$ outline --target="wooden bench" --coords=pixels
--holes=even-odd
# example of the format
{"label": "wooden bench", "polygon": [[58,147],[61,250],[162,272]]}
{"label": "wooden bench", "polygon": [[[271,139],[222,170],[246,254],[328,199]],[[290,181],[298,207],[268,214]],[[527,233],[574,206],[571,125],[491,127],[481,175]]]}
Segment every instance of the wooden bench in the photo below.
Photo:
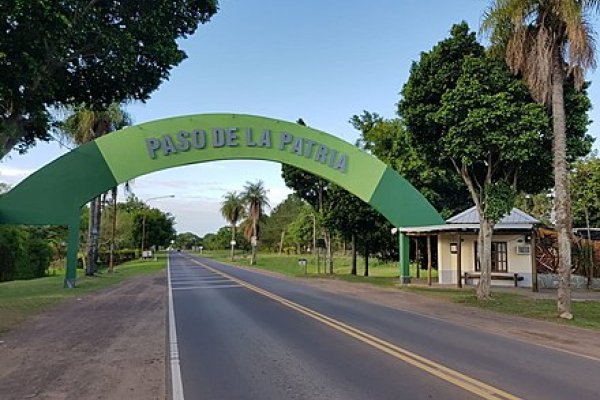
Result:
{"label": "wooden bench", "polygon": [[[514,281],[514,287],[518,287],[518,281],[523,281],[524,277],[519,275],[518,273],[491,273],[491,280],[509,280]],[[480,273],[468,272],[464,272],[464,282],[466,286],[468,283],[468,279],[479,279],[481,275]]]}

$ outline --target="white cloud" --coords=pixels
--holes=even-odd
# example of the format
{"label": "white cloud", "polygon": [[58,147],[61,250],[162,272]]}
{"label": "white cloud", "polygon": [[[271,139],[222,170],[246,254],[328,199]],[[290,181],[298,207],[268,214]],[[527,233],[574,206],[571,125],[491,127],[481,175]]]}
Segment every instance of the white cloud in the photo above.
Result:
{"label": "white cloud", "polygon": [[[188,232],[192,232],[202,236],[207,233],[211,232],[215,232],[221,227],[227,224],[221,215],[220,210],[221,203],[218,201],[187,199],[180,199],[175,198],[162,200],[160,206],[163,211],[167,211],[174,215],[176,220],[176,229],[179,233]],[[158,203],[153,206],[157,207]]]}
{"label": "white cloud", "polygon": [[0,165],[0,181],[13,185],[20,182],[25,178],[34,172],[34,170],[30,169],[11,167]]}

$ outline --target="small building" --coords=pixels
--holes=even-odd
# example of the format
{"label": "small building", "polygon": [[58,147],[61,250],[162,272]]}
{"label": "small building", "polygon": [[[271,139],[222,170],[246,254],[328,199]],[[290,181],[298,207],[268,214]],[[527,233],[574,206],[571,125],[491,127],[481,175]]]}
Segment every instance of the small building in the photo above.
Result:
{"label": "small building", "polygon": [[[477,244],[479,228],[479,217],[477,209],[473,207],[447,220],[447,224],[441,225],[405,228],[401,228],[400,232],[421,240],[425,237],[438,239],[430,242],[436,243],[432,249],[432,260],[437,260],[438,280],[440,284],[472,285],[477,284],[480,269],[477,259]],[[535,268],[535,227],[541,224],[538,220],[518,209],[513,208],[510,213],[503,218],[495,225],[492,240],[492,284],[497,285],[527,287],[532,287],[532,283],[537,280]]]}

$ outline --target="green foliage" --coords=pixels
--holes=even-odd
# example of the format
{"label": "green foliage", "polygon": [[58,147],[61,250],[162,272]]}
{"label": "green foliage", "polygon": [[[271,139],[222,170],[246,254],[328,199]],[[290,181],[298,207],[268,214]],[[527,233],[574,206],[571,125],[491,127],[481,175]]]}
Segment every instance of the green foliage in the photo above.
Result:
{"label": "green foliage", "polygon": [[402,118],[407,128],[419,142],[419,149],[425,149],[421,155],[432,162],[439,158],[437,143],[445,127],[437,121],[434,115],[440,108],[442,97],[446,92],[453,89],[462,73],[462,64],[467,56],[481,57],[485,53],[485,49],[477,42],[475,33],[470,31],[466,21],[453,26],[449,38],[443,40],[436,44],[431,51],[422,53],[419,61],[412,64],[409,77],[401,92],[402,97],[398,104],[398,113]]}
{"label": "green foliage", "polygon": [[288,237],[290,242],[296,245],[296,246],[301,252],[303,248],[313,248],[313,233],[321,231],[320,220],[310,205],[304,203],[301,209],[297,212],[293,221],[288,226],[287,230],[289,234]]}
{"label": "green foliage", "polygon": [[0,34],[1,53],[0,74],[0,101],[5,112],[0,119],[0,143],[4,154],[16,145],[22,151],[33,145],[36,139],[49,140],[50,111],[47,107],[84,103],[93,108],[104,108],[112,102],[120,103],[127,100],[147,100],[152,92],[168,77],[171,69],[186,58],[186,53],[179,48],[178,40],[194,33],[200,23],[207,22],[217,10],[217,0],[186,1],[181,0],[77,1],[5,0],[0,7],[0,20],[4,22]]}
{"label": "green foliage", "polygon": [[100,136],[125,127],[131,125],[131,118],[119,103],[112,103],[104,109],[98,110],[91,109],[87,105],[83,104],[74,107],[70,110],[71,114],[63,121],[57,124],[58,133],[74,144],[79,145],[89,142]]}
{"label": "green foliage", "polygon": [[[289,195],[285,200],[274,208],[269,216],[265,221],[264,225],[261,231],[261,246],[275,250],[279,248],[282,232],[285,232],[284,237],[284,247],[295,246],[296,243],[290,233],[290,227],[302,211],[307,207],[306,203],[294,195]],[[312,231],[312,223],[311,228]]]}
{"label": "green foliage", "polygon": [[[140,245],[134,241],[133,230],[134,214],[131,212],[122,204],[117,204],[117,213],[115,237],[115,245],[117,249],[136,248]],[[113,211],[112,206],[104,208],[100,231],[100,246],[106,250],[109,248],[112,229],[112,221]]]}
{"label": "green foliage", "polygon": [[[113,255],[115,264],[120,264],[129,261],[137,259],[141,256],[139,249],[122,249],[116,251]],[[99,263],[103,265],[109,265],[110,251],[101,251],[99,254]]]}
{"label": "green foliage", "polygon": [[586,213],[588,217],[590,227],[596,227],[600,226],[600,159],[593,157],[586,160],[581,160],[575,163],[571,176],[571,195],[574,226],[583,227],[587,226]]}
{"label": "green foliage", "polygon": [[414,146],[412,136],[400,119],[384,119],[377,114],[365,111],[360,115],[354,115],[349,121],[361,134],[358,145],[374,155],[394,169],[424,195],[427,200],[438,210],[442,216],[447,218],[467,208],[470,204],[468,194],[460,177],[452,170],[441,164],[429,162],[427,157]]}
{"label": "green foliage", "polygon": [[202,244],[202,239],[195,234],[190,232],[185,232],[187,233],[178,234],[175,239],[175,245],[177,248],[189,250],[193,248]]}
{"label": "green foliage", "polygon": [[515,207],[516,207],[539,220],[546,225],[552,225],[551,220],[552,206],[552,199],[549,191],[545,191],[532,195],[523,193],[519,193],[515,198]]}
{"label": "green foliage", "polygon": [[[231,228],[226,226],[219,229],[216,234],[214,233],[209,233],[205,235],[202,239],[202,245],[205,250],[224,250],[230,248],[231,234]],[[246,251],[250,250],[251,246],[249,241],[244,237],[243,232],[239,231],[236,234],[236,249]]]}
{"label": "green foliage", "polygon": [[550,159],[549,147],[544,146],[545,134],[549,127],[549,120],[543,106],[532,100],[526,87],[522,81],[512,76],[503,63],[487,56],[477,58],[466,57],[463,63],[462,72],[454,87],[442,96],[441,106],[433,117],[443,128],[439,143],[439,149],[444,156],[452,161],[467,184],[472,185],[475,204],[481,204],[484,216],[495,223],[514,206],[515,189],[534,191],[542,189],[543,180],[527,179],[520,180],[521,176],[537,172],[539,160]]}
{"label": "green foliage", "polygon": [[[133,229],[132,234],[134,243],[141,245],[142,239],[142,231],[145,231],[144,247],[147,249],[153,246],[156,248],[169,246],[171,240],[175,239],[176,232],[174,226],[175,222],[173,216],[158,209],[153,208],[149,208],[140,211],[134,214],[132,227]],[[145,229],[142,228],[145,220]]]}
{"label": "green foliage", "polygon": [[345,190],[336,186],[331,189],[329,194],[331,201],[335,206],[327,209],[323,217],[323,224],[341,235],[345,239],[350,241],[353,234],[356,238],[358,252],[365,258],[374,253],[379,259],[389,260],[397,257],[397,246],[395,238],[391,234],[392,225],[380,214],[369,205]]}
{"label": "green foliage", "polygon": [[319,212],[327,201],[328,191],[332,184],[310,173],[290,165],[282,164],[282,177],[287,187],[292,188],[297,196],[304,200],[316,210]]}
{"label": "green foliage", "polygon": [[259,233],[259,222],[261,221],[261,217],[265,214],[265,210],[270,207],[266,189],[262,180],[260,180],[254,183],[247,181],[241,194],[241,198],[247,209],[247,216],[251,224],[250,226],[252,234],[247,236],[256,236],[258,239]]}
{"label": "green foliage", "polygon": [[46,240],[43,228],[27,228],[8,226],[0,226],[0,281],[6,281],[16,279],[30,279],[45,276],[48,267],[52,256],[52,249]]}
{"label": "green foliage", "polygon": [[[515,175],[515,166],[511,160],[520,161],[523,155],[527,162],[519,167],[517,185],[533,194],[552,185],[552,132],[547,111],[534,104],[525,85],[509,73],[503,61],[486,55],[485,49],[477,41],[474,34],[465,22],[452,26],[450,37],[439,42],[428,52],[422,53],[420,59],[412,65],[409,78],[402,90],[402,97],[398,104],[398,112],[411,136],[412,144],[424,164],[434,170],[456,171],[452,158],[458,163],[482,169],[482,163],[488,161],[480,155],[482,147],[493,148],[495,153],[502,153],[503,164],[494,167],[498,174]],[[591,105],[585,89],[580,92],[574,91],[572,80],[565,82],[565,91],[568,151],[571,160],[584,155],[590,150],[592,138],[585,134],[590,121],[587,115]],[[480,182],[486,178],[479,172],[473,172]]]}
{"label": "green foliage", "polygon": [[221,214],[232,226],[236,226],[239,222],[245,215],[244,200],[241,195],[234,192],[228,192],[223,196],[223,200],[221,208]]}
{"label": "green foliage", "polygon": [[498,181],[484,187],[485,192],[484,197],[486,202],[484,210],[484,217],[490,221],[497,222],[510,212],[514,206],[516,194],[513,188],[506,182],[502,181]]}

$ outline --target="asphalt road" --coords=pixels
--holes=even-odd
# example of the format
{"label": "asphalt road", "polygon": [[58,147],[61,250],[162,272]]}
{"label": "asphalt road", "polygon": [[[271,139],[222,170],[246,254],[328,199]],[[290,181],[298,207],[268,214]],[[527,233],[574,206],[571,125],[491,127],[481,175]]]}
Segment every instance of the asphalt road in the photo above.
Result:
{"label": "asphalt road", "polygon": [[230,266],[207,259],[171,252],[170,265],[183,391],[186,399],[467,399],[475,398],[574,399],[600,399],[600,361],[513,340],[405,311],[389,308],[346,296],[335,296],[307,285]]}

